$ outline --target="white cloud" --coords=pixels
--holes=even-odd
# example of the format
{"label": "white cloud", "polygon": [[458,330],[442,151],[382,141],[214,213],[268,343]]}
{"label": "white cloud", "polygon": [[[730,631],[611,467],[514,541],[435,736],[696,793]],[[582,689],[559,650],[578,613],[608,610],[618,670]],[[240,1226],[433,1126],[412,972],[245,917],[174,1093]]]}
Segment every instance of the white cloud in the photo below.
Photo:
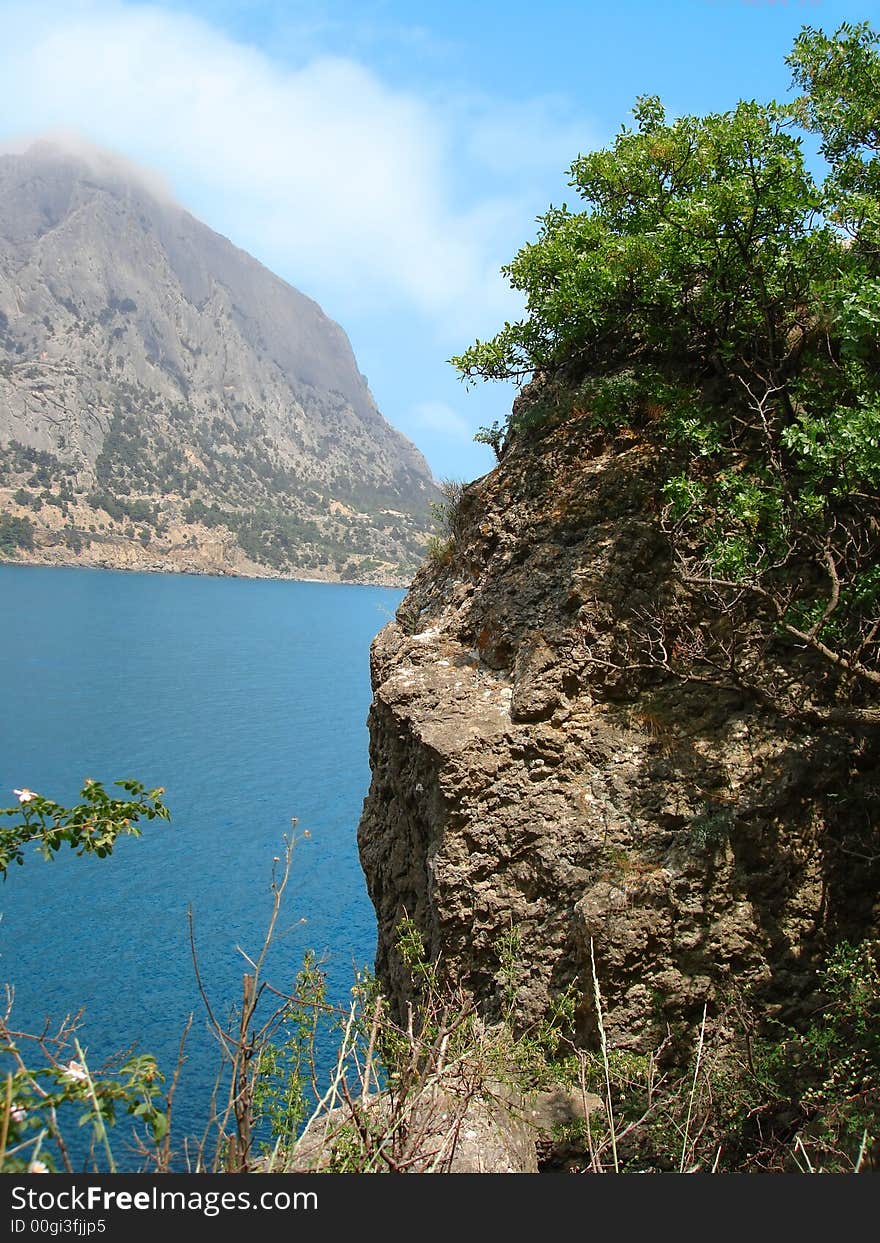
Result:
{"label": "white cloud", "polygon": [[156,170],[130,160],[120,152],[97,147],[85,139],[80,131],[64,128],[46,129],[12,138],[0,139],[0,154],[23,154],[35,144],[47,144],[75,157],[89,168],[94,177],[120,177],[126,180],[138,182],[155,197],[165,202],[175,202],[175,197],[168,179]]}
{"label": "white cloud", "polygon": [[500,108],[490,100],[475,99],[469,104],[474,116],[470,128],[468,145],[471,156],[496,175],[503,177],[513,159],[534,180],[540,179],[545,185],[549,178],[563,185],[568,184],[563,176],[581,151],[593,146],[590,130],[572,117],[564,99],[550,96],[508,103]]}
{"label": "white cloud", "polygon": [[415,406],[411,412],[410,419],[413,428],[435,433],[445,439],[470,443],[473,437],[474,430],[463,416],[446,403],[439,401],[426,401]]}
{"label": "white cloud", "polygon": [[[67,127],[162,171],[191,210],[304,289],[346,313],[393,306],[428,317],[441,339],[454,331],[457,342],[492,328],[518,309],[497,270],[528,232],[535,209],[524,187],[557,148],[561,105],[496,105],[486,100],[442,106],[435,100],[392,88],[358,61],[305,50],[305,63],[290,68],[183,12],[114,0],[16,2],[4,5],[0,74],[7,106],[0,127],[9,135]],[[474,188],[462,191],[462,160],[468,163]],[[509,149],[518,136],[526,141],[511,165]],[[562,167],[575,153],[569,146]]]}

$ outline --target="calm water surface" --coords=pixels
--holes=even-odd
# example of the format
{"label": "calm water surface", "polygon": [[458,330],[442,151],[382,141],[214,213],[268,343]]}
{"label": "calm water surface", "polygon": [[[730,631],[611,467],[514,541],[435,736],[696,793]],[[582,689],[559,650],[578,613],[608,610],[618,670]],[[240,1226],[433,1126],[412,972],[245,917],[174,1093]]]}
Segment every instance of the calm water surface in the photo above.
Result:
{"label": "calm water surface", "polygon": [[15,1014],[22,1027],[87,1006],[82,1039],[91,1062],[134,1043],[171,1067],[187,1014],[196,1016],[179,1094],[178,1133],[195,1131],[204,1114],[218,1062],[196,990],[187,937],[187,908],[194,912],[201,970],[219,1011],[237,996],[245,964],[236,947],[255,953],[269,912],[269,875],[293,816],[311,836],[300,842],[269,975],[280,987],[289,982],[308,946],[325,955],[330,991],[341,999],[351,986],[353,968],[372,961],[376,929],[356,851],[356,826],[369,781],[365,719],[370,699],[368,643],[394,612],[403,593],[389,589],[320,584],[0,566],[0,806],[13,804],[12,788],[28,786],[61,802],[74,801],[85,776],[109,781],[130,776],[166,788],[172,823],[146,824],[142,839],[121,841],[112,857],[102,861],[61,854],[49,865],[30,857],[0,888],[0,979],[15,984]]}

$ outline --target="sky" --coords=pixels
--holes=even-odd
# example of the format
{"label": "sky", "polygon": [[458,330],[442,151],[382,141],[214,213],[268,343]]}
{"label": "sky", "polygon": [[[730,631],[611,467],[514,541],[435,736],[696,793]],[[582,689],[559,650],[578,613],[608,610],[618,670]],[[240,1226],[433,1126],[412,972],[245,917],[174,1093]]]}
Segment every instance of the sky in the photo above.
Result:
{"label": "sky", "polygon": [[785,98],[790,85],[784,58],[804,24],[833,32],[843,21],[880,20],[880,0],[619,0],[615,3],[454,0],[313,0],[161,0],[148,4],[125,0],[0,0],[0,78],[5,106],[0,117],[0,146],[47,133],[71,132],[149,168],[185,208],[314,299],[344,327],[383,415],[421,448],[438,478],[471,479],[492,468],[492,451],[472,441],[475,430],[505,417],[515,392],[504,384],[466,388],[446,360],[522,313],[519,298],[499,270],[536,231],[536,217],[552,203],[576,202],[566,171],[578,154],[610,143],[639,95],[659,94],[672,115],[724,110],[741,98]]}

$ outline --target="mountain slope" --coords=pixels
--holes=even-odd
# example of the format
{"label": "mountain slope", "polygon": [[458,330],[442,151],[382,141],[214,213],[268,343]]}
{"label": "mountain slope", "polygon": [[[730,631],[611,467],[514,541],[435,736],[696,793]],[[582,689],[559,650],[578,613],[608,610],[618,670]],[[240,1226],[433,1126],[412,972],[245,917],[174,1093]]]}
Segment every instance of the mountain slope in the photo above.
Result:
{"label": "mountain slope", "polygon": [[35,560],[72,558],[92,563],[406,581],[421,557],[433,484],[425,459],[380,416],[343,331],[313,302],[156,191],[138,170],[105,153],[40,142],[21,155],[0,156],[0,548]]}

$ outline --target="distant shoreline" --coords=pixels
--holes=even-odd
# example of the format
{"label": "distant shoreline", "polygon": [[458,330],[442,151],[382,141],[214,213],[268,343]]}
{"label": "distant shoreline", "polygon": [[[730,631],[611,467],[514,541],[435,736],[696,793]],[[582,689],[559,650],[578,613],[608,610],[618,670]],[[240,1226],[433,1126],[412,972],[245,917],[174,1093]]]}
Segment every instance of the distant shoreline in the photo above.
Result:
{"label": "distant shoreline", "polygon": [[9,566],[43,569],[74,569],[137,574],[151,574],[169,576],[183,576],[204,578],[313,583],[327,585],[341,585],[361,587],[378,587],[406,592],[411,582],[380,580],[355,580],[332,577],[323,578],[270,571],[264,574],[234,570],[222,571],[209,569],[166,567],[155,565],[130,565],[126,566],[88,563],[76,560],[54,559],[50,561],[37,560],[0,554],[0,567]]}

